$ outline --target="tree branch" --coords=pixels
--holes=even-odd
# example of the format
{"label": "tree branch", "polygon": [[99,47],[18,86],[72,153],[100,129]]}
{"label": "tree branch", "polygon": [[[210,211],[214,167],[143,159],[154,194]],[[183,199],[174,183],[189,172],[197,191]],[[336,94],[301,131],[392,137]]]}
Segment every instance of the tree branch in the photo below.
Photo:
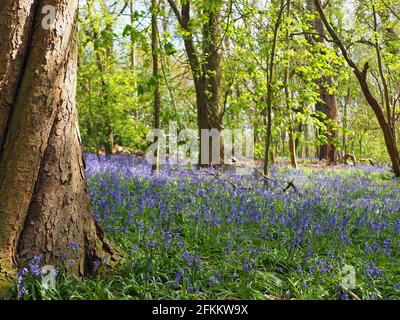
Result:
{"label": "tree branch", "polygon": [[183,22],[182,17],[176,4],[174,0],[168,0],[168,2],[170,5],[177,19],[179,24],[182,26]]}
{"label": "tree branch", "polygon": [[360,70],[353,60],[350,57],[350,56],[346,47],[333,28],[330,24],[326,16],[323,8],[319,0],[314,0],[314,3],[319,14],[327,30],[333,39],[333,41],[337,44],[341,51],[346,61],[349,65],[358,75],[362,74]]}

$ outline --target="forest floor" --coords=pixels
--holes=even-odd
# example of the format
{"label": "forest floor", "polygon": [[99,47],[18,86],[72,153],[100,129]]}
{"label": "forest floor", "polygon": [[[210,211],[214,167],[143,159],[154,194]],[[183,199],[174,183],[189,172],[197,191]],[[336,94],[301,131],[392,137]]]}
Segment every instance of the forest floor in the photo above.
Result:
{"label": "forest floor", "polygon": [[[99,159],[91,154],[87,156],[89,188],[95,216],[107,233],[127,254],[126,260],[117,268],[109,272],[99,263],[96,277],[82,281],[59,274],[55,290],[42,291],[33,281],[21,280],[26,290],[22,298],[47,299],[400,299],[400,184],[388,169],[368,166],[353,166],[336,168],[308,166],[295,170],[283,165],[274,166],[270,176],[275,179],[266,190],[258,175],[212,174],[195,170],[164,168],[157,177],[151,176],[149,168],[143,159],[122,155]],[[286,181],[293,181],[297,188],[282,189]]]}

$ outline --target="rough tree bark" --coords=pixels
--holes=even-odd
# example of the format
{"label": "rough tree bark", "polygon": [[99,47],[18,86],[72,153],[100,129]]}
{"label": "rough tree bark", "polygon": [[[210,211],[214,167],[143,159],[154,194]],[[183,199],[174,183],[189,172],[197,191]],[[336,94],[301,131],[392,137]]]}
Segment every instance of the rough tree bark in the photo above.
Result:
{"label": "rough tree bark", "polygon": [[[77,59],[76,26],[78,0],[3,0],[0,9],[1,20],[0,25],[0,146],[0,288],[6,287],[16,269],[23,266],[36,255],[41,255],[45,264],[59,265],[63,255],[69,251],[72,243],[78,244],[71,272],[82,276],[91,272],[94,261],[108,259],[108,264],[114,264],[121,256],[118,249],[104,238],[102,231],[92,216],[90,203],[86,191],[84,164],[80,142],[75,96]],[[45,15],[41,12],[44,5],[54,6],[56,14],[54,23],[49,29],[41,27]]]}
{"label": "rough tree bark", "polygon": [[[202,65],[203,69],[202,75],[205,89],[204,95],[206,104],[203,108],[207,108],[209,111],[208,122],[208,130],[217,129],[220,133],[224,129],[222,121],[223,116],[222,87],[222,59],[223,47],[221,13],[221,8],[207,11],[208,20],[203,27],[204,49],[203,55],[206,60],[206,62]],[[224,163],[224,145],[223,134],[220,135],[220,161]],[[211,145],[210,144],[209,163],[212,163]]]}

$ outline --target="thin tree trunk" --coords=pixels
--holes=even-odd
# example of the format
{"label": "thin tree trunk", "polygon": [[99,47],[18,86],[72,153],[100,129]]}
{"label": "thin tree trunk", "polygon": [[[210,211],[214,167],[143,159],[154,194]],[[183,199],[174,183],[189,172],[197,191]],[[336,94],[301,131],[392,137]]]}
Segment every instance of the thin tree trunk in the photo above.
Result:
{"label": "thin tree trunk", "polygon": [[[135,38],[133,32],[131,36],[130,59],[131,67],[134,77],[135,86],[136,88],[136,43]],[[134,28],[135,20],[135,0],[130,0],[129,6],[130,10],[130,17],[131,27]]]}
{"label": "thin tree trunk", "polygon": [[296,147],[295,140],[293,136],[293,130],[291,129],[289,129],[289,146],[290,152],[291,164],[293,168],[298,169],[298,164],[297,160]]}
{"label": "thin tree trunk", "polygon": [[[330,164],[334,164],[336,161],[337,155],[335,143],[338,136],[336,125],[338,121],[338,104],[336,94],[331,94],[326,91],[326,116],[328,121],[326,123],[328,133],[327,154],[327,159]],[[328,77],[327,80],[328,85],[332,85],[333,80],[332,77]]]}
{"label": "thin tree trunk", "polygon": [[[1,40],[11,37],[4,43],[13,44],[0,52],[0,62],[7,68],[0,68],[1,89],[0,111],[9,105],[10,117],[0,128],[5,134],[1,142],[0,165],[0,287],[4,288],[8,280],[13,277],[13,270],[24,265],[36,255],[41,255],[45,264],[61,265],[62,256],[69,251],[72,243],[76,243],[78,247],[74,254],[74,263],[69,271],[81,276],[90,272],[95,261],[108,258],[108,264],[112,264],[121,257],[117,249],[107,241],[92,215],[86,188],[84,165],[81,148],[75,100],[77,56],[76,35],[77,1],[65,0],[54,0],[48,3],[56,8],[56,26],[51,31],[41,27],[42,11],[39,1],[25,0],[16,5],[14,0],[6,0],[1,9],[3,19],[0,23],[0,34]],[[4,71],[13,65],[18,66],[17,71],[3,75]],[[19,81],[8,81],[10,76]]]}
{"label": "thin tree trunk", "polygon": [[[159,130],[161,126],[160,122],[160,118],[161,100],[160,93],[159,70],[159,56],[158,49],[159,51],[158,40],[158,24],[157,20],[159,7],[158,7],[157,0],[152,0],[152,48],[153,70],[153,76],[155,79],[156,83],[154,91],[154,128]],[[159,170],[159,163],[160,153],[159,155],[160,147],[158,143],[155,153],[155,163],[152,164],[152,172],[157,175]],[[155,137],[154,143],[158,142],[158,137]]]}
{"label": "thin tree trunk", "polygon": [[[139,120],[139,114],[137,106],[138,99],[138,95],[137,90],[138,89],[137,82],[137,67],[136,69],[137,61],[137,52],[135,36],[133,32],[131,34],[130,55],[129,53],[131,71],[132,71],[133,82],[133,86],[132,90],[135,103],[135,108],[132,112],[132,116],[135,120]],[[129,5],[130,13],[130,17],[131,27],[134,28],[135,26],[135,0],[130,0]]]}
{"label": "thin tree trunk", "polygon": [[[342,143],[343,145],[344,155],[345,157],[348,153],[347,135],[348,127],[348,109],[351,93],[350,87],[347,91],[347,94],[345,98],[343,109],[342,129],[343,131]],[[347,159],[345,158],[345,164],[347,163]]]}
{"label": "thin tree trunk", "polygon": [[304,142],[305,146],[304,151],[304,155],[306,159],[310,159],[311,158],[311,154],[309,142],[310,140],[310,128],[308,124],[305,124],[304,127]]}
{"label": "thin tree trunk", "polygon": [[[268,73],[267,88],[266,109],[265,111],[267,119],[266,120],[267,124],[266,133],[265,143],[264,160],[264,168],[263,172],[266,177],[270,176],[269,175],[269,167],[270,161],[269,156],[271,151],[272,133],[272,112],[273,88],[274,72],[276,56],[276,49],[278,41],[278,35],[281,24],[285,3],[285,0],[280,0],[280,8],[278,16],[274,26],[273,34],[272,45],[271,51],[269,57],[269,68]],[[267,187],[268,184],[268,179],[265,179],[264,182]]]}
{"label": "thin tree trunk", "polygon": [[110,128],[108,132],[106,140],[104,144],[105,152],[106,155],[109,156],[113,154],[114,144],[114,137],[112,129]]}
{"label": "thin tree trunk", "polygon": [[[289,137],[288,141],[291,164],[293,168],[298,169],[297,154],[297,141],[294,137],[293,131],[293,124],[289,122],[288,134],[289,132]],[[292,111],[290,100],[291,100],[290,78],[291,64],[290,58],[289,57],[288,65],[285,71],[285,78],[284,83],[285,97],[286,107],[288,111]],[[288,28],[286,31],[286,49],[289,50],[290,36]],[[287,18],[291,17],[290,16],[290,12],[291,6],[289,1],[287,6],[286,13]]]}
{"label": "thin tree trunk", "polygon": [[[113,53],[113,48],[111,47],[106,48],[104,55],[102,54],[94,47],[96,63],[100,73],[101,85],[101,92],[100,96],[102,97],[103,108],[109,108],[112,102],[110,101],[109,84],[108,84],[105,76],[109,71],[108,61]],[[105,153],[108,156],[113,154],[114,144],[114,134],[111,122],[109,116],[106,116],[106,137],[102,144],[103,144]],[[109,18],[111,14],[108,9],[105,1],[101,1],[100,3],[103,13],[107,19],[106,30],[112,35],[113,23]],[[99,39],[98,33],[96,29],[92,25],[92,30],[93,44],[95,44]],[[88,3],[87,3],[89,15],[90,17],[92,14],[91,10],[94,3]],[[105,114],[108,114],[107,110]]]}

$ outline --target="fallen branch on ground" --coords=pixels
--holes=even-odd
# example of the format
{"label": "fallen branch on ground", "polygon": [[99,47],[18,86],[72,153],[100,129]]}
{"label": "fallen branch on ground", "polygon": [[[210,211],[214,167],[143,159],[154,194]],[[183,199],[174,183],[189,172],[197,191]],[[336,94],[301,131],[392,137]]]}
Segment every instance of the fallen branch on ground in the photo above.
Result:
{"label": "fallen branch on ground", "polygon": [[335,161],[335,164],[343,162],[344,164],[348,164],[348,160],[350,159],[353,163],[353,165],[357,165],[358,163],[363,164],[368,163],[372,166],[375,166],[373,159],[369,158],[363,158],[357,159],[357,157],[355,155],[351,154],[345,154],[343,157]]}
{"label": "fallen branch on ground", "polygon": [[298,188],[297,187],[294,183],[294,181],[292,181],[286,182],[286,186],[281,186],[279,181],[270,177],[264,175],[261,171],[254,167],[253,168],[256,173],[257,173],[265,180],[277,183],[281,188],[283,192],[284,193],[291,189],[293,189],[297,194],[301,195]]}
{"label": "fallen branch on ground", "polygon": [[[281,189],[283,194],[284,193],[285,193],[291,189],[293,189],[298,195],[302,195],[301,194],[298,188],[295,184],[294,181],[291,181],[285,182],[285,185],[282,185],[278,179],[274,179],[270,177],[264,175],[260,170],[255,167],[246,165],[242,163],[236,162],[233,164],[229,164],[224,166],[226,167],[235,168],[241,167],[245,167],[249,168],[253,170],[262,177],[263,181],[263,182],[268,181],[276,183]],[[203,172],[210,175],[217,179],[218,180],[225,182],[232,186],[235,190],[239,188],[247,190],[250,190],[254,188],[248,188],[238,185],[237,185],[231,181],[222,177],[224,172],[223,171],[219,171],[219,173],[215,168],[211,167],[214,171],[207,170]]]}
{"label": "fallen branch on ground", "polygon": [[[243,188],[235,184],[231,181],[224,178],[222,178],[223,172],[218,172],[218,173],[207,170],[204,172],[214,177],[218,180],[225,182],[232,186],[235,190],[239,188]],[[246,189],[248,189],[249,188],[244,188]]]}

